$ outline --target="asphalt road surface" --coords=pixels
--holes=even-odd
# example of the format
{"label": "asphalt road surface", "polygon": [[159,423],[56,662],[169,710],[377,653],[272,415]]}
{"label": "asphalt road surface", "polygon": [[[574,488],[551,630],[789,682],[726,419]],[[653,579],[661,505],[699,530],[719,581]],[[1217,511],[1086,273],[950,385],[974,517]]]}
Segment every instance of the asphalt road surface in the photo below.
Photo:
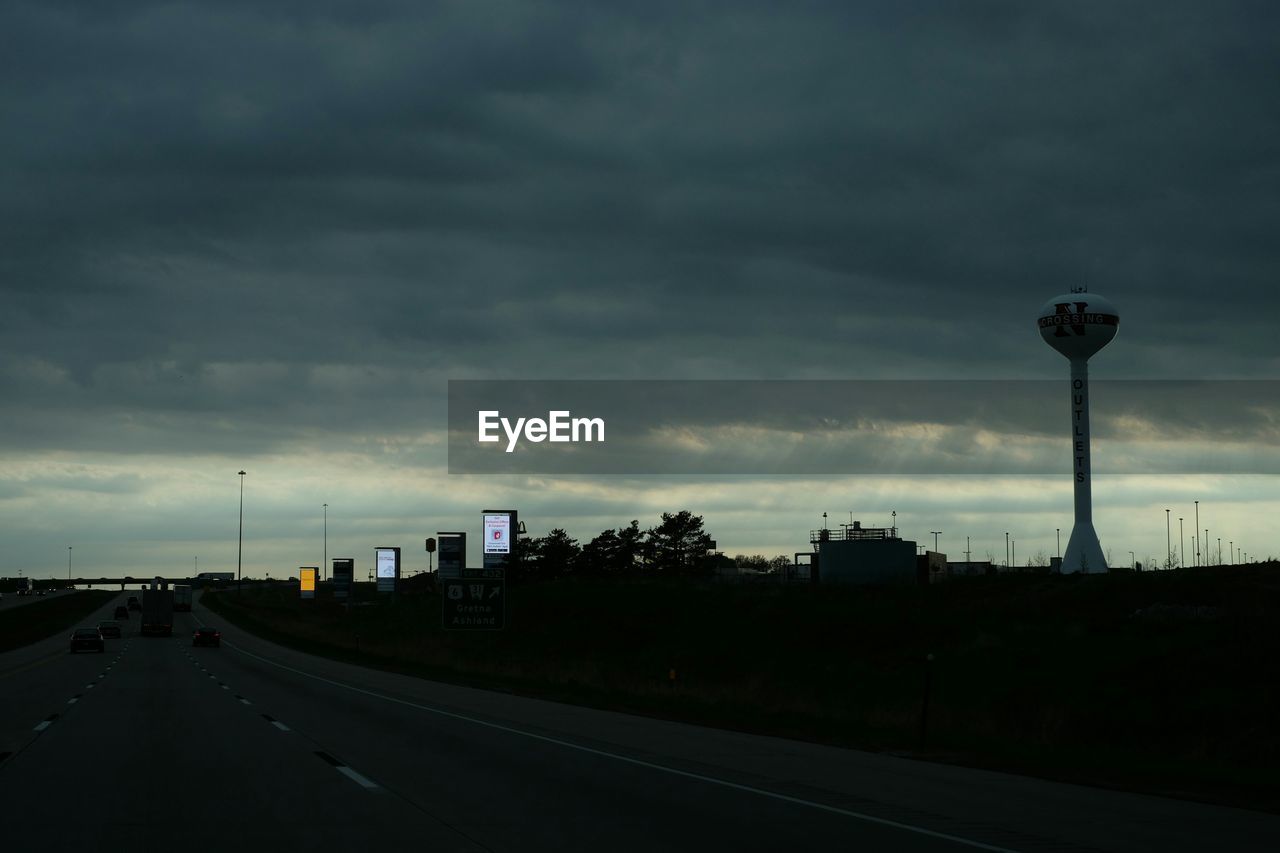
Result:
{"label": "asphalt road surface", "polygon": [[[1280,850],[1280,817],[690,726],[429,682],[340,664],[286,650],[225,625],[197,604],[195,612],[175,614],[174,638],[139,637],[134,612],[121,640],[108,640],[106,653],[69,654],[65,635],[0,656],[0,846],[7,850],[157,849],[254,850],[285,845],[298,850],[546,851],[723,851],[852,850],[873,851]],[[223,629],[222,648],[192,648],[192,628],[207,622]],[[109,617],[126,592],[84,624]]]}

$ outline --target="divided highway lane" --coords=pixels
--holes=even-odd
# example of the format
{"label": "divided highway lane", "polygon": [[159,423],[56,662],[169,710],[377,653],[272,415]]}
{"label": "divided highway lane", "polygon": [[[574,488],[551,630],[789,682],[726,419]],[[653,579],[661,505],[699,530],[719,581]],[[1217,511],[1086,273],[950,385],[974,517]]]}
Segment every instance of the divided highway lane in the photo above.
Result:
{"label": "divided highway lane", "polygon": [[[73,705],[67,706],[29,744],[0,764],[0,798],[10,819],[4,822],[3,846],[9,850],[104,850],[138,846],[149,849],[174,845],[217,850],[251,849],[354,850],[366,849],[462,851],[482,850],[430,814],[393,797],[356,796],[361,792],[308,744],[267,721],[256,707],[242,703],[191,651],[188,638],[179,633],[174,638],[136,637],[119,641],[119,662]],[[45,671],[49,680],[67,681],[57,668]]]}
{"label": "divided highway lane", "polygon": [[1271,815],[1069,785],[641,718],[413,679],[328,661],[276,646],[228,626],[197,603],[195,613],[182,615],[191,627],[206,621],[223,629],[223,649],[193,649],[234,690],[292,730],[289,734],[337,758],[384,793],[433,809],[489,850],[819,849],[920,850],[1007,849],[1034,851],[1103,850],[1280,850],[1280,818]]}
{"label": "divided highway lane", "polygon": [[[96,688],[88,687],[105,668],[112,665],[125,640],[107,640],[105,653],[69,653],[69,629],[36,643],[0,654],[0,755],[16,753],[35,736],[33,727],[51,713],[61,712],[70,698]],[[127,594],[121,594],[81,620],[79,624],[87,626],[111,618],[116,606],[127,602]],[[133,631],[138,620],[132,619]],[[126,638],[130,632],[126,622]]]}

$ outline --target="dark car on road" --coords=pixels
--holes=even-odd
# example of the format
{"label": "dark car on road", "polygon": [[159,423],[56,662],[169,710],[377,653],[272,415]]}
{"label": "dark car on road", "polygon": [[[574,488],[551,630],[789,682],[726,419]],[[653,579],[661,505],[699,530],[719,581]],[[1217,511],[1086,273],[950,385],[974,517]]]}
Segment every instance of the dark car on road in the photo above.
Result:
{"label": "dark car on road", "polygon": [[98,627],[87,627],[85,628],[77,628],[71,636],[70,649],[72,653],[82,650],[87,650],[101,652],[105,652],[105,642]]}
{"label": "dark car on road", "polygon": [[220,633],[217,629],[210,627],[203,627],[197,629],[193,634],[193,646],[209,646],[220,647]]}
{"label": "dark car on road", "polygon": [[100,632],[104,638],[121,638],[121,626],[117,621],[109,620],[100,622],[98,626]]}
{"label": "dark car on road", "polygon": [[129,619],[129,611],[127,607],[123,606],[116,606],[114,613],[114,619]]}

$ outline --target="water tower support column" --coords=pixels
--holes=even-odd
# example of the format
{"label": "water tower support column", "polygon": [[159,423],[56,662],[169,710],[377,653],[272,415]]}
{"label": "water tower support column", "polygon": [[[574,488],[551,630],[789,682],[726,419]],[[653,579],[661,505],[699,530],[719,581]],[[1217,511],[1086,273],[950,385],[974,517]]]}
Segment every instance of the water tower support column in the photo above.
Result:
{"label": "water tower support column", "polygon": [[1104,573],[1107,568],[1093,523],[1091,507],[1091,460],[1089,410],[1088,359],[1074,358],[1070,362],[1070,389],[1074,485],[1074,525],[1062,563],[1062,572]]}

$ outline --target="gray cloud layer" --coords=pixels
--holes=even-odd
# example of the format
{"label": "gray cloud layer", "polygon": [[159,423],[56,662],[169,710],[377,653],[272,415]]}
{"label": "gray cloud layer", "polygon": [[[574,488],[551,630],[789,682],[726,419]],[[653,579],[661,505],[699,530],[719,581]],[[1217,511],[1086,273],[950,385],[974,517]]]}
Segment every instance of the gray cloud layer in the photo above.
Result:
{"label": "gray cloud layer", "polygon": [[248,456],[443,430],[448,378],[1060,378],[1065,363],[1040,342],[1032,321],[1042,302],[1078,283],[1108,295],[1123,315],[1119,338],[1094,361],[1097,378],[1274,377],[1280,118],[1271,106],[1280,72],[1280,11],[1271,3],[989,3],[610,4],[420,3],[9,3],[0,8],[0,77],[0,300],[0,443],[4,450]]}

